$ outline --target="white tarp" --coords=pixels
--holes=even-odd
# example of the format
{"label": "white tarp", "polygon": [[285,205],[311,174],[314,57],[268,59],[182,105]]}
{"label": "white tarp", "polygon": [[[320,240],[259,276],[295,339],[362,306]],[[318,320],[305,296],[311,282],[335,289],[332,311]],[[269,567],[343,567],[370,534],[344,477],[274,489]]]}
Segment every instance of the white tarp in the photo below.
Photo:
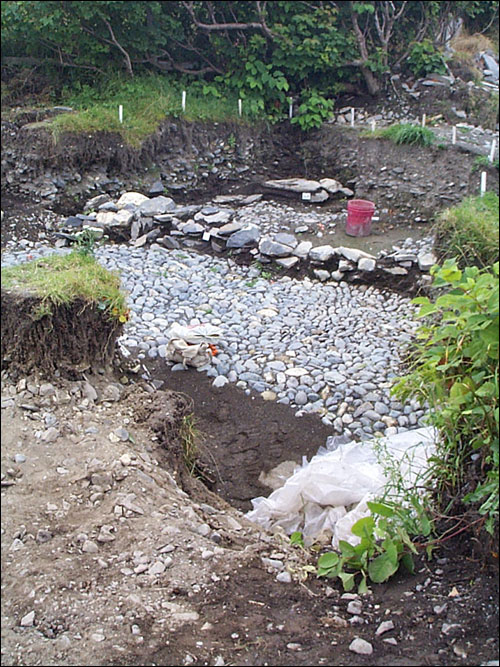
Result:
{"label": "white tarp", "polygon": [[212,352],[209,345],[220,339],[222,332],[220,328],[210,324],[204,323],[187,326],[174,322],[166,333],[166,335],[169,340],[166,347],[166,358],[171,361],[182,363],[186,366],[201,367],[211,362],[212,358]]}
{"label": "white tarp", "polygon": [[[273,491],[268,498],[260,497],[252,500],[253,508],[245,517],[269,529],[279,525],[289,534],[295,531],[302,532],[305,542],[309,544],[323,532],[328,531],[332,532],[332,545],[338,548],[338,541],[343,539],[354,545],[360,540],[350,533],[352,525],[359,519],[369,514],[366,503],[382,491],[388,480],[386,476],[387,463],[398,466],[406,488],[412,488],[426,468],[429,456],[434,452],[437,435],[436,429],[427,427],[380,438],[374,450],[375,441],[351,442],[339,445],[334,451],[323,448],[309,462],[305,461],[285,483],[282,487]],[[379,463],[375,449],[389,460]]]}

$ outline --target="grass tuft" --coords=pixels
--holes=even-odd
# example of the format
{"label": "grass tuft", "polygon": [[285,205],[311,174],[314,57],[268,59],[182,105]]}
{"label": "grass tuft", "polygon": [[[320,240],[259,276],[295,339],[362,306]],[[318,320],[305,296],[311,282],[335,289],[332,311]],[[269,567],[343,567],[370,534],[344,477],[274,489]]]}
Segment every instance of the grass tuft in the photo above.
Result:
{"label": "grass tuft", "polygon": [[417,125],[407,124],[399,124],[391,126],[386,129],[380,131],[379,135],[380,137],[389,139],[399,145],[404,144],[411,145],[430,146],[434,141],[435,137],[432,131],[427,128]]}
{"label": "grass tuft", "polygon": [[499,196],[492,192],[486,192],[484,196],[476,196],[467,198],[459,205],[443,211],[438,217],[433,230],[435,237],[435,250],[439,259],[443,260],[455,257],[460,267],[472,265],[482,268],[494,264],[499,259]]}
{"label": "grass tuft", "polygon": [[33,294],[42,300],[37,312],[37,319],[52,312],[52,307],[71,303],[78,299],[106,311],[109,316],[123,322],[129,318],[124,293],[120,289],[120,279],[118,275],[109,271],[99,264],[92,255],[76,251],[63,255],[53,255],[32,261],[13,267],[1,268],[1,287],[8,290],[14,289]]}

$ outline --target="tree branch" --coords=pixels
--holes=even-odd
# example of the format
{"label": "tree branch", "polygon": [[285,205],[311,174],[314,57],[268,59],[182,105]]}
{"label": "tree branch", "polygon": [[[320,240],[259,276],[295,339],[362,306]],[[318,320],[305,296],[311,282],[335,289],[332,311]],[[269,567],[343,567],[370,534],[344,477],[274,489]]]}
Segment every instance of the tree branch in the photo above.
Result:
{"label": "tree branch", "polygon": [[113,44],[120,50],[124,57],[128,74],[133,78],[134,74],[130,57],[128,53],[121,45],[117,40],[114,34],[112,27],[107,19],[103,18],[103,21],[107,27],[110,33]]}
{"label": "tree branch", "polygon": [[263,11],[259,2],[257,2],[257,10],[261,19],[261,22],[248,22],[244,23],[238,22],[224,22],[222,23],[216,22],[212,9],[211,13],[212,23],[206,23],[202,22],[196,17],[192,0],[184,1],[182,3],[196,26],[200,29],[208,32],[215,31],[257,29],[261,30],[272,40],[276,39],[276,37],[268,27],[263,16]]}

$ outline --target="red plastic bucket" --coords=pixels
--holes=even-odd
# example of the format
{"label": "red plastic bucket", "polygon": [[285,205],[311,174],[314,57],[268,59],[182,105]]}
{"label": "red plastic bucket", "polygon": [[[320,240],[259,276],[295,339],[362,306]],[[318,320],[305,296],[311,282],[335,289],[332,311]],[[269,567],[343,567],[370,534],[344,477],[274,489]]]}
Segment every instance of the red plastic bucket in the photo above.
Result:
{"label": "red plastic bucket", "polygon": [[348,211],[346,227],[345,231],[348,235],[357,237],[368,236],[371,232],[371,223],[375,208],[375,204],[369,201],[358,199],[354,199],[349,201],[348,200],[347,209]]}

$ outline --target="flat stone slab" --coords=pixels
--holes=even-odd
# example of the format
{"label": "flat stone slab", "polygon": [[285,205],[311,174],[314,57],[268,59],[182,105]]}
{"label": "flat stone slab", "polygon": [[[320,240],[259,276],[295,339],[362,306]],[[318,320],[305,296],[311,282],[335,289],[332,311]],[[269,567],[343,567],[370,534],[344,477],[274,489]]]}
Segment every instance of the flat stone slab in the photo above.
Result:
{"label": "flat stone slab", "polygon": [[299,178],[294,178],[290,179],[271,180],[265,181],[263,185],[268,188],[278,190],[282,190],[299,193],[308,192],[313,193],[321,189],[321,184],[317,181],[310,180]]}

